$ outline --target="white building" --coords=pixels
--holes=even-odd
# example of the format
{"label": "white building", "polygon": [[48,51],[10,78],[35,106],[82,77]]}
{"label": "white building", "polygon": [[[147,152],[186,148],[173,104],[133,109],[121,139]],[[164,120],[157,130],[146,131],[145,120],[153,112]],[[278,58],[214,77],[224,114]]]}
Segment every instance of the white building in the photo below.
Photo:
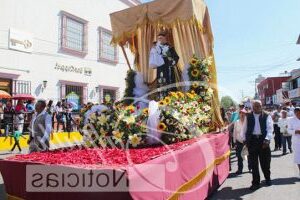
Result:
{"label": "white building", "polygon": [[137,5],[141,2],[137,0],[26,0],[0,0],[0,90],[5,90],[12,94],[23,93],[30,93],[37,98],[50,99],[56,101],[63,98],[68,98],[73,101],[81,103],[102,101],[104,97],[109,95],[113,98],[117,98],[122,95],[125,88],[125,79],[128,68],[125,60],[121,51],[117,48],[110,46],[111,34],[111,27],[109,14],[113,12]]}

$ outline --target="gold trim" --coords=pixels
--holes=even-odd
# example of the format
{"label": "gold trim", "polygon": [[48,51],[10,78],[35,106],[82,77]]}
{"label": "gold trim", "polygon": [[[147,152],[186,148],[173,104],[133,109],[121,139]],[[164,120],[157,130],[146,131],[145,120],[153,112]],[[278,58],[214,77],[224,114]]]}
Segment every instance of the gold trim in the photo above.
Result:
{"label": "gold trim", "polygon": [[214,168],[215,165],[219,165],[220,164],[227,159],[230,155],[230,150],[222,156],[216,159],[210,164],[209,164],[207,168],[203,170],[193,178],[178,188],[175,193],[174,193],[167,199],[170,200],[179,200],[179,197],[187,192],[199,183],[208,173],[210,171]]}
{"label": "gold trim", "polygon": [[25,199],[15,196],[8,194],[7,195],[7,200],[25,200]]}

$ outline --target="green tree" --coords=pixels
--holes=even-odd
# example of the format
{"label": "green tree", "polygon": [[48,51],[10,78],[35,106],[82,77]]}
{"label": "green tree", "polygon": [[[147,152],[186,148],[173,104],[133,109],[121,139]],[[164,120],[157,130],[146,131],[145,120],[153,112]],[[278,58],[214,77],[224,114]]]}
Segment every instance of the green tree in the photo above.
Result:
{"label": "green tree", "polygon": [[236,102],[229,96],[223,96],[221,99],[221,107],[225,108],[223,109],[228,109],[233,106],[236,106]]}

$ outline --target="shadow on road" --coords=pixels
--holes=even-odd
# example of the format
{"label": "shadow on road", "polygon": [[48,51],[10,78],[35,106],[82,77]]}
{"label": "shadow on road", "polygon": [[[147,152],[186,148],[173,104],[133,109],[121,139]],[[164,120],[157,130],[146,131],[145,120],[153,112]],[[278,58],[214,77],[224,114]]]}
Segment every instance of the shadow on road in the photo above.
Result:
{"label": "shadow on road", "polygon": [[4,184],[0,184],[0,199],[3,200],[7,199],[7,198],[5,190]]}
{"label": "shadow on road", "polygon": [[226,187],[211,196],[208,200],[233,200],[231,199],[238,200],[243,200],[242,196],[252,193],[252,191],[247,188],[232,189],[232,187]]}
{"label": "shadow on road", "polygon": [[272,182],[273,185],[288,185],[295,184],[299,182],[300,182],[298,178],[294,177],[290,177],[292,178],[282,178],[274,179]]}

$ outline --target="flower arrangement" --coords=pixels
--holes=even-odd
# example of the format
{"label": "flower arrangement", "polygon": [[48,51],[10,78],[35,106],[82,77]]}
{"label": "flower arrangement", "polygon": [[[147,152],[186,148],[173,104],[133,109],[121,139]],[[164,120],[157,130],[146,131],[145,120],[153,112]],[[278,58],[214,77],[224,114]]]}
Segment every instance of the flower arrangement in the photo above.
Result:
{"label": "flower arrangement", "polygon": [[[194,56],[190,62],[189,74],[190,80],[193,84],[189,92],[185,93],[180,91],[175,92],[171,92],[159,102],[158,101],[160,114],[157,129],[160,134],[162,141],[167,144],[179,142],[191,139],[208,132],[211,125],[212,112],[211,103],[213,95],[213,91],[208,82],[210,78],[209,71],[209,67],[212,63],[210,58],[201,60]],[[149,112],[148,108],[141,109],[133,105],[123,101],[118,103],[106,110],[99,113],[94,113],[90,116],[89,121],[82,129],[85,134],[86,145],[91,146],[95,145],[105,147],[122,147],[127,146],[134,148],[147,146],[147,135],[148,131],[147,124]],[[133,80],[136,72],[130,70],[127,77],[127,88],[125,94],[130,96]]]}

